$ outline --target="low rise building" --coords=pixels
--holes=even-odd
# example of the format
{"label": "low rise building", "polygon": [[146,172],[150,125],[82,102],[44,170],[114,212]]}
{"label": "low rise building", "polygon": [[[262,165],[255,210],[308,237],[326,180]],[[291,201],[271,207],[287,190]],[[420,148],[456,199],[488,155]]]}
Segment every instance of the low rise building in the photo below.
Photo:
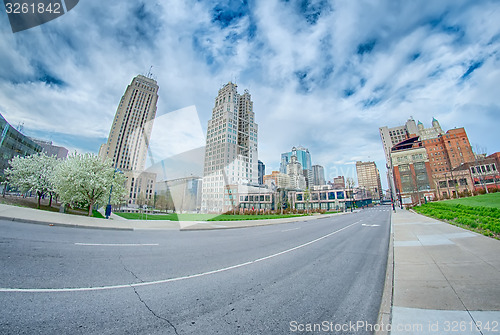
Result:
{"label": "low rise building", "polygon": [[44,151],[47,156],[54,156],[58,159],[66,159],[68,155],[68,151],[69,150],[64,147],[54,145],[52,141],[43,140],[34,138],[31,138],[32,140],[43,148],[43,153]]}

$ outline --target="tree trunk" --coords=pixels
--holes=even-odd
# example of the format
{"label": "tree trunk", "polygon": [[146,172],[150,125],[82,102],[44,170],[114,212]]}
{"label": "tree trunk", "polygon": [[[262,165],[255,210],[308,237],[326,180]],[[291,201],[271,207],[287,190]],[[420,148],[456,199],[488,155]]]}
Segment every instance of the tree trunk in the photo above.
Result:
{"label": "tree trunk", "polygon": [[40,209],[41,198],[43,194],[41,192],[37,192],[38,198],[37,210],[38,209]]}
{"label": "tree trunk", "polygon": [[52,197],[53,197],[51,192],[50,194],[49,207],[53,206],[52,205]]}
{"label": "tree trunk", "polygon": [[91,217],[92,215],[93,202],[92,201],[89,205],[88,216]]}

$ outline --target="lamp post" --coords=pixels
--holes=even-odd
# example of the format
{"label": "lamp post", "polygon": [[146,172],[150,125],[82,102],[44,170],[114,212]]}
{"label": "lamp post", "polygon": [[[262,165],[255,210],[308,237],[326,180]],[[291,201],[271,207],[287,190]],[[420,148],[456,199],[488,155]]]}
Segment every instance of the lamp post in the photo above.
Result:
{"label": "lamp post", "polygon": [[105,216],[108,220],[111,214],[111,199],[113,187],[116,172],[123,173],[122,171],[116,168],[116,166],[115,166],[113,174],[113,177],[111,185],[110,190],[108,201],[108,203],[106,207]]}

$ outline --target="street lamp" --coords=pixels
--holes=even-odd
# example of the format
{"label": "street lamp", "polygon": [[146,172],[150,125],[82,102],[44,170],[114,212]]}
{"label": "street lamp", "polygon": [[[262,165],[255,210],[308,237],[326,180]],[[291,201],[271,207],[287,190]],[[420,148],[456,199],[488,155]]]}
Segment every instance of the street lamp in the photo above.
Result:
{"label": "street lamp", "polygon": [[114,170],[113,175],[113,179],[111,184],[109,196],[108,201],[108,203],[106,207],[105,216],[108,220],[111,214],[111,199],[113,187],[115,176],[116,172],[123,173],[122,171],[115,167]]}

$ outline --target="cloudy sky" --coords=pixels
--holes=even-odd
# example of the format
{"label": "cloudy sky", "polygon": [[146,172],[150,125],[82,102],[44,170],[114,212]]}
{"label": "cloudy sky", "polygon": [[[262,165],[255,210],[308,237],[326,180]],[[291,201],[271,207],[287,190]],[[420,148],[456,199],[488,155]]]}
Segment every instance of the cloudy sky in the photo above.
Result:
{"label": "cloudy sky", "polygon": [[[429,126],[433,116],[439,120],[443,129],[465,126],[471,143],[487,153],[500,151],[498,131],[500,112],[500,2],[475,0],[405,1],[276,1],[272,0],[240,1],[112,1],[82,0],[73,10],[53,21],[32,29],[13,34],[4,10],[0,14],[0,113],[14,126],[22,122],[27,135],[51,140],[72,150],[97,153],[101,143],[105,142],[118,102],[134,75],[147,73],[151,65],[159,84],[158,116],[188,109],[195,129],[205,131],[218,89],[229,81],[236,81],[240,91],[250,89],[259,130],[259,157],[266,165],[268,173],[279,168],[280,154],[298,145],[308,147],[314,163],[325,166],[327,180],[339,174],[355,176],[354,161],[374,160],[385,176],[384,158],[378,127],[402,125],[411,116]],[[198,130],[192,146],[200,142]]]}

